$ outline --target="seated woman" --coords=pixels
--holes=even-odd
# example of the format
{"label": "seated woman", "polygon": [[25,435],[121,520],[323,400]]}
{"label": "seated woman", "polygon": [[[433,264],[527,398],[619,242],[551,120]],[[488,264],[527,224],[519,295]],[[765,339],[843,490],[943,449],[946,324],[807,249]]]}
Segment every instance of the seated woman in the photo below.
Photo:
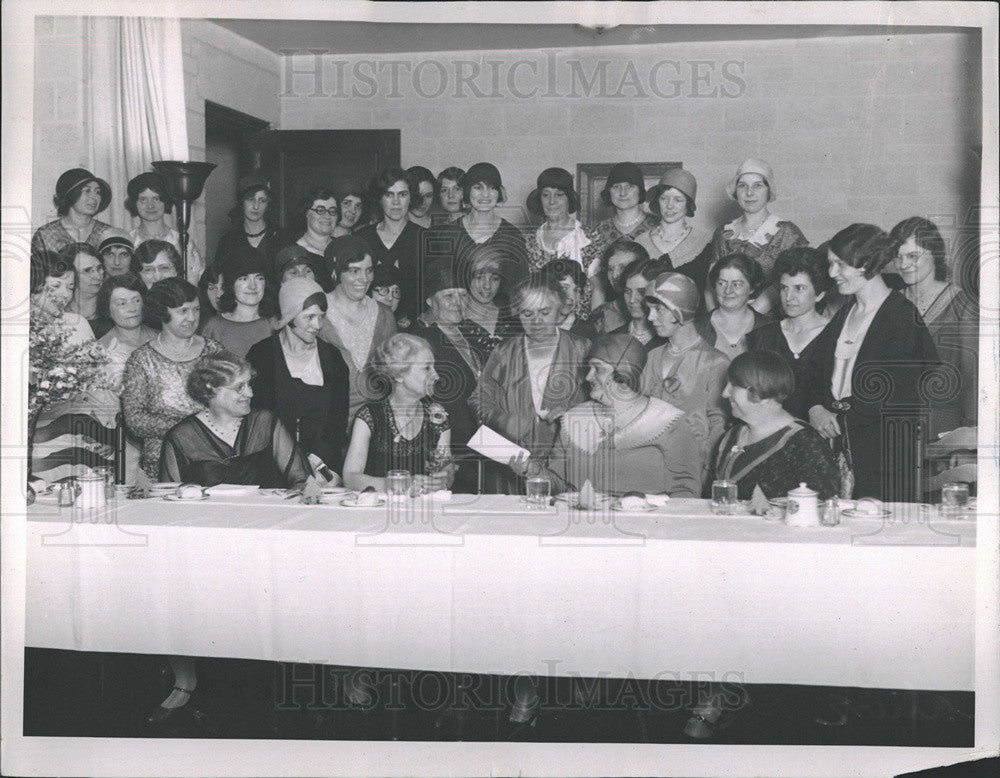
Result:
{"label": "seated woman", "polygon": [[783,496],[803,483],[819,493],[820,500],[838,496],[840,477],[830,445],[811,426],[796,420],[781,405],[793,393],[795,380],[791,367],[781,355],[768,350],[746,352],[736,357],[729,366],[724,396],[729,400],[734,417],[739,421],[720,439],[709,480],[724,479],[737,482],[738,499],[750,500],[757,485],[768,499]]}
{"label": "seated woman", "polygon": [[279,294],[281,314],[277,333],[253,345],[246,356],[254,372],[251,387],[253,392],[252,407],[268,409],[277,416],[294,437],[305,455],[314,454],[334,473],[342,473],[349,401],[349,370],[338,348],[318,339],[327,308],[327,299],[317,282],[302,278],[293,278],[282,284]]}
{"label": "seated woman", "polygon": [[364,370],[368,365],[375,350],[397,331],[391,310],[366,295],[373,279],[373,266],[370,249],[357,235],[353,234],[333,240],[327,250],[328,266],[332,267],[331,276],[336,275],[337,285],[326,295],[328,308],[318,337],[339,349],[349,369],[350,380],[348,428],[361,405],[371,397]]}
{"label": "seated woman", "polygon": [[788,361],[795,375],[795,390],[783,403],[783,407],[796,418],[806,419],[808,414],[805,373],[815,347],[817,337],[831,319],[825,314],[827,299],[833,292],[825,253],[818,249],[802,246],[786,250],[779,255],[775,267],[782,310],[786,318],[766,324],[746,335],[748,351],[767,349],[778,353]]}
{"label": "seated woman", "polygon": [[626,492],[665,493],[675,497],[700,497],[704,457],[696,425],[688,414],[662,400],[639,393],[640,376],[647,358],[645,349],[629,334],[601,335],[589,352],[587,378],[592,399],[568,410],[562,418],[559,437],[544,462],[530,461],[521,474],[528,476],[543,475],[553,481],[554,490],[578,490],[587,479],[598,492],[620,494]]}
{"label": "seated woman", "polygon": [[642,376],[642,393],[662,400],[685,411],[698,423],[699,436],[706,459],[723,433],[728,416],[722,404],[722,395],[729,358],[703,340],[694,326],[694,317],[700,302],[700,295],[696,284],[686,275],[671,272],[662,274],[648,284],[646,295],[650,321],[659,337],[666,339],[667,343],[650,351]]}
{"label": "seated woman", "polygon": [[[375,267],[369,295],[377,302],[389,308],[395,316],[400,306],[403,285],[400,272],[395,266],[382,264]],[[396,318],[396,328],[401,331],[409,329],[413,323],[408,317],[402,315]],[[419,319],[429,318],[422,315]]]}
{"label": "seated woman", "polygon": [[624,307],[630,317],[630,321],[608,334],[626,333],[636,339],[645,349],[647,353],[664,344],[665,340],[658,335],[648,318],[649,312],[646,302],[646,291],[649,283],[660,275],[671,270],[669,256],[661,260],[650,260],[636,259],[627,265],[619,278],[619,286]]}
{"label": "seated woman", "polygon": [[200,359],[224,350],[216,341],[196,335],[199,318],[198,288],[180,278],[168,278],[154,284],[147,294],[146,307],[150,318],[161,327],[156,337],[133,351],[126,362],[123,378],[122,402],[127,429],[143,443],[139,466],[153,482],[159,478],[159,460],[163,437],[175,424],[201,409],[187,392],[187,378]]}
{"label": "seated woman", "polygon": [[327,292],[331,291],[336,282],[326,267],[325,259],[321,259],[296,243],[280,249],[275,256],[276,279],[278,287],[287,280],[291,278],[304,278],[317,282]]}
{"label": "seated woman", "polygon": [[419,165],[408,168],[405,172],[413,195],[410,203],[408,219],[426,230],[432,226],[432,216],[431,212],[437,192],[437,182],[433,174],[428,168]]}
{"label": "seated woman", "polygon": [[597,330],[589,319],[583,316],[585,291],[588,287],[588,280],[580,265],[571,260],[559,258],[546,263],[542,268],[541,273],[552,278],[561,287],[563,298],[563,305],[560,315],[559,328],[568,331],[593,341],[598,335]]}
{"label": "seated woman", "polygon": [[449,464],[451,431],[448,415],[441,406],[429,399],[438,378],[435,368],[435,359],[428,343],[420,337],[398,332],[376,349],[371,366],[374,375],[390,385],[388,396],[382,400],[365,404],[355,418],[344,467],[344,484],[351,488],[384,490],[386,474],[392,470],[407,470],[422,493],[448,488],[454,476],[454,467]]}
{"label": "seated woman", "polygon": [[953,400],[944,402],[932,409],[932,433],[948,431],[960,426],[976,426],[978,415],[978,304],[967,289],[978,286],[977,261],[957,270],[966,285],[964,289],[951,281],[943,238],[934,223],[922,217],[912,217],[899,222],[890,233],[896,247],[895,265],[905,285],[903,294],[916,308],[925,323],[943,363],[955,369],[959,388]]}
{"label": "seated woman", "polygon": [[252,409],[252,371],[248,362],[232,353],[223,351],[200,359],[188,375],[186,389],[191,399],[203,408],[172,427],[164,438],[159,465],[160,481],[190,482],[211,486],[224,483],[249,484],[273,488],[302,488],[311,473],[306,457],[275,414],[267,409]]}
{"label": "seated woman", "polygon": [[206,323],[202,331],[205,337],[214,339],[237,356],[244,357],[252,345],[272,335],[273,329],[274,304],[267,288],[269,284],[265,258],[258,252],[248,246],[237,246],[233,253],[223,259],[221,264],[223,289],[218,301],[219,313]]}
{"label": "seated woman", "polygon": [[[591,344],[587,339],[558,328],[559,313],[562,303],[560,288],[551,280],[534,274],[523,280],[513,291],[512,299],[525,335],[511,338],[501,343],[491,354],[469,403],[481,423],[487,425],[511,441],[527,449],[536,457],[544,457],[556,440],[559,420],[567,410],[585,400],[584,363]],[[509,470],[505,468],[496,473],[489,488],[509,493],[516,482],[511,482]]]}
{"label": "seated woman", "polygon": [[455,166],[449,166],[439,173],[436,180],[436,186],[441,212],[435,220],[435,224],[447,224],[460,218],[464,215],[463,204],[463,193],[461,182],[465,174],[464,170]]}
{"label": "seated woman", "polygon": [[744,254],[731,254],[720,259],[709,271],[709,283],[718,306],[715,310],[698,316],[695,321],[695,327],[708,344],[714,347],[731,359],[747,349],[747,334],[771,321],[771,317],[759,312],[749,305],[762,289],[765,283],[765,277],[759,266]]}
{"label": "seated woman", "polygon": [[199,318],[198,334],[202,334],[205,325],[220,313],[219,302],[223,292],[223,278],[221,264],[212,263],[204,272],[198,282],[197,286],[199,293],[199,303],[200,307]]}

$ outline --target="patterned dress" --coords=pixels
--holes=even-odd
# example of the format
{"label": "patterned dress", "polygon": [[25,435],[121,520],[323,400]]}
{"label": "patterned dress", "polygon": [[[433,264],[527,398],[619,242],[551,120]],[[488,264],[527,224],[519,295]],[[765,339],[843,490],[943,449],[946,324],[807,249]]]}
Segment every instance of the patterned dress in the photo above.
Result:
{"label": "patterned dress", "polygon": [[450,429],[450,422],[442,407],[426,398],[421,401],[423,408],[423,423],[417,435],[411,439],[405,438],[400,431],[394,414],[388,399],[363,405],[356,418],[365,422],[371,432],[364,474],[371,477],[384,478],[390,470],[407,470],[412,475],[425,475],[429,474],[428,461],[437,449],[442,432]]}
{"label": "patterned dress", "polygon": [[140,468],[154,481],[158,480],[160,455],[164,436],[175,425],[192,414],[202,410],[202,406],[191,398],[186,389],[188,376],[202,357],[220,352],[224,347],[207,337],[201,351],[191,359],[179,362],[168,359],[153,348],[152,343],[147,343],[134,351],[126,362],[122,400],[126,426],[141,442]]}
{"label": "patterned dress", "polygon": [[[34,233],[31,243],[31,252],[35,253],[45,250],[57,252],[77,241],[69,233],[63,225],[61,219],[56,219],[42,226]],[[95,219],[92,229],[85,242],[97,249],[105,238],[109,236],[109,232],[114,230],[113,226]]]}

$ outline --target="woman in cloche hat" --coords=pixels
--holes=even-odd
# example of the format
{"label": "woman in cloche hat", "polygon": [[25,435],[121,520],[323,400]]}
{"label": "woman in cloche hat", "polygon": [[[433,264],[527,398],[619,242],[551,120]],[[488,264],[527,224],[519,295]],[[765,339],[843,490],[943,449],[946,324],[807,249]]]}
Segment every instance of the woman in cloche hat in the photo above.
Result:
{"label": "woman in cloche hat", "polygon": [[753,303],[754,309],[765,314],[777,303],[777,292],[772,275],[777,256],[783,251],[792,247],[809,245],[807,239],[795,224],[770,212],[769,203],[778,197],[776,182],[770,165],[762,160],[750,158],[741,163],[726,189],[728,196],[735,200],[742,213],[738,218],[717,228],[712,238],[712,254],[708,269],[724,256],[740,252],[751,258],[760,266],[766,277],[766,287]]}
{"label": "woman in cloche hat", "polygon": [[45,251],[57,252],[74,243],[90,243],[96,250],[114,227],[95,218],[97,214],[105,210],[111,202],[112,194],[109,184],[84,168],[74,168],[63,173],[57,180],[54,201],[59,218],[45,224],[34,233],[30,244],[33,255]]}
{"label": "woman in cloche hat", "polygon": [[696,207],[697,181],[691,173],[679,167],[667,169],[657,185],[648,190],[646,200],[649,210],[660,219],[656,227],[637,236],[636,241],[647,249],[651,259],[657,259],[667,254],[674,269],[691,277],[698,283],[703,282],[707,267],[698,268],[707,263],[708,254],[702,254],[711,241],[712,234],[689,221],[694,216]]}

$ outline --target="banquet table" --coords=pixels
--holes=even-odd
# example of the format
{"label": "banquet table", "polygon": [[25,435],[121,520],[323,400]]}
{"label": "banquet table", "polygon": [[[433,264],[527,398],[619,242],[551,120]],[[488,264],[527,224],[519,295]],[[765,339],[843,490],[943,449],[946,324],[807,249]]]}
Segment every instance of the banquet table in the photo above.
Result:
{"label": "banquet table", "polygon": [[195,502],[118,499],[101,511],[85,512],[40,499],[27,513],[26,646],[40,648],[236,658],[465,673],[568,675],[944,690],[974,690],[975,578],[975,519],[943,520],[929,506],[891,505],[892,515],[882,519],[845,518],[837,527],[797,528],[751,515],[715,516],[703,500],[673,500],[651,512],[576,511],[561,503],[536,511],[510,495],[454,495],[449,499],[415,499],[373,508],[311,505],[256,492]]}

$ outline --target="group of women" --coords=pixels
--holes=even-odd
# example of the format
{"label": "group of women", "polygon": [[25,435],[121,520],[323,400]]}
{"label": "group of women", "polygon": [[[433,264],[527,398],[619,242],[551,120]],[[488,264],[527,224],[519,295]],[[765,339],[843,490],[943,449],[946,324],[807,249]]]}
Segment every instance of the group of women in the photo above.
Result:
{"label": "group of women", "polygon": [[[98,336],[111,357],[109,370],[143,479],[305,488],[311,479],[342,480],[348,487],[383,489],[387,471],[406,468],[423,490],[516,491],[525,476],[544,475],[560,490],[636,491],[699,497],[716,477],[737,481],[741,499],[758,489],[773,498],[804,482],[826,497],[845,492],[891,500],[908,496],[894,463],[908,461],[921,426],[887,437],[887,419],[917,419],[939,431],[976,422],[976,305],[970,292],[950,280],[945,244],[934,223],[918,216],[901,221],[888,233],[871,224],[853,223],[814,248],[793,223],[769,210],[778,190],[769,164],[750,158],[738,167],[726,190],[740,214],[710,233],[694,224],[698,184],[690,171],[671,167],[649,191],[640,167],[627,161],[612,166],[601,196],[614,215],[594,225],[583,224],[572,175],[561,167],[542,170],[526,204],[540,224],[525,231],[500,216],[506,193],[498,168],[487,161],[434,174],[422,167],[378,171],[367,190],[318,187],[305,193],[292,234],[274,224],[269,181],[257,173],[240,180],[231,224],[209,266],[190,250],[185,275],[177,234],[164,221],[173,204],[158,174],[144,172],[128,183],[128,206],[137,223],[121,231],[95,218],[112,199],[109,185],[82,168],[66,171],[55,186],[59,218],[40,228],[33,238],[32,304],[85,340]],[[500,464],[478,456],[467,444],[481,423],[528,450],[531,456]],[[943,370],[950,390],[933,393]]]}

